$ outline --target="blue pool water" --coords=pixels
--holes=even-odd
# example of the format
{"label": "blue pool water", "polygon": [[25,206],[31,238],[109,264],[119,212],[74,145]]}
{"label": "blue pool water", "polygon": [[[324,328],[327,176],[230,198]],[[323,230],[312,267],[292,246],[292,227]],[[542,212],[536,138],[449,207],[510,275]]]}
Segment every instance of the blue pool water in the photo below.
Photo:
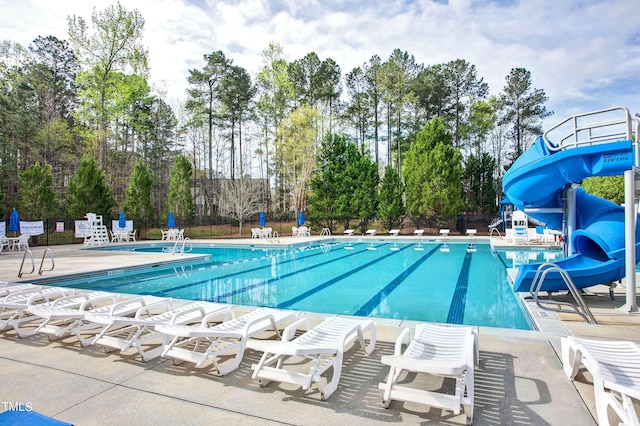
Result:
{"label": "blue pool water", "polygon": [[[276,248],[272,246],[235,247],[205,246],[194,244],[193,252],[211,255],[208,259],[125,271],[111,271],[106,275],[86,276],[55,283],[72,287],[138,294],[148,294],[194,300],[204,300],[251,306],[267,306],[315,312],[474,325],[531,330],[531,322],[509,284],[505,269],[525,260],[529,262],[544,261],[545,252],[526,251],[493,251],[489,244],[475,243],[476,252],[468,252],[466,243],[451,243],[444,245],[436,241],[420,243],[357,240],[352,242],[330,242],[285,248]],[[138,251],[160,251],[167,246],[156,244],[147,246],[111,247]]]}

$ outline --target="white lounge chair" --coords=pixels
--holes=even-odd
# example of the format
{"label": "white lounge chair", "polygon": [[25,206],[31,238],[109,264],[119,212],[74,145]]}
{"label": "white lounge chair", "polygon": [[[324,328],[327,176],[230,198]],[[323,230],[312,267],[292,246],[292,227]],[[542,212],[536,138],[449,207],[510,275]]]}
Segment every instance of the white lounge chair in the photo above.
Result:
{"label": "white lounge chair", "polygon": [[40,288],[11,292],[0,299],[0,331],[18,327],[23,322],[30,320],[27,310],[28,306],[38,303],[43,303],[48,302],[60,297],[75,294],[76,289],[57,287],[42,287]]}
{"label": "white lounge chair", "polygon": [[365,235],[370,236],[375,236],[375,235],[377,231],[376,229],[368,229],[365,233]]}
{"label": "white lounge chair", "polygon": [[[83,319],[90,323],[102,325],[102,329],[91,342],[91,344],[114,349],[118,349],[123,353],[133,347],[137,349],[144,362],[160,356],[167,341],[167,336],[155,332],[153,327],[161,324],[176,325],[190,324],[201,321],[205,317],[212,314],[221,315],[231,315],[231,305],[208,302],[195,302],[174,308],[172,299],[163,299],[157,302],[146,305],[138,309],[133,317],[109,315],[87,311]],[[149,344],[153,341],[161,340],[160,344]]]}
{"label": "white lounge chair", "polygon": [[[242,360],[248,339],[267,331],[273,331],[279,336],[279,329],[297,318],[297,312],[267,308],[259,308],[243,315],[209,327],[209,323],[213,315],[204,317],[200,325],[161,324],[156,326],[155,330],[170,337],[171,341],[166,345],[162,353],[163,357],[170,358],[176,363],[184,361],[194,363],[196,367],[202,367],[212,363],[220,375],[224,375],[238,368]],[[219,357],[223,355],[236,353],[232,360],[224,364],[220,364]]]}
{"label": "white lounge chair", "polygon": [[640,399],[640,348],[636,343],[628,341],[612,341],[587,339],[570,336],[561,339],[561,346],[563,370],[569,379],[574,380],[582,365],[592,374],[594,387],[597,418],[599,426],[609,426],[609,406],[621,420],[614,424],[640,425],[640,421],[634,406]]}
{"label": "white lounge chair", "polygon": [[450,229],[440,229],[439,231],[439,235],[442,236],[448,236],[450,232]]}
{"label": "white lounge chair", "polygon": [[7,283],[4,285],[0,286],[0,298],[6,296],[11,293],[22,292],[26,290],[36,291],[46,287],[29,283],[20,284],[14,283]]}
{"label": "white lounge chair", "polygon": [[[247,347],[263,353],[259,363],[252,365],[253,373],[252,377],[259,380],[260,386],[265,386],[271,381],[285,382],[300,386],[305,390],[309,389],[312,383],[322,381],[322,374],[333,367],[332,377],[320,391],[322,400],[326,400],[337,388],[341,374],[344,353],[349,350],[354,343],[358,342],[366,355],[370,355],[375,346],[376,338],[376,323],[372,320],[366,319],[358,320],[339,317],[330,317],[311,329],[308,320],[302,319],[284,329],[282,341],[252,340],[247,343]],[[291,365],[285,361],[290,357],[294,357],[298,361],[300,357],[313,360],[307,373],[286,369]],[[306,325],[308,330],[297,338],[293,338],[297,329],[300,325]],[[365,344],[365,335],[369,336],[369,343]]]}
{"label": "white lounge chair", "polygon": [[469,236],[475,236],[477,233],[477,229],[467,229],[466,231],[466,235]]}
{"label": "white lounge chair", "polygon": [[400,231],[399,229],[393,229],[389,231],[389,235],[394,236],[398,236]]}
{"label": "white lounge chair", "polygon": [[413,234],[416,236],[422,236],[424,232],[424,230],[422,229],[418,229],[414,230]]}
{"label": "white lounge chair", "polygon": [[[79,318],[83,311],[94,308],[99,304],[116,303],[119,297],[118,294],[100,291],[79,291],[78,293],[57,298],[50,302],[28,304],[22,321],[12,325],[21,338],[33,335],[42,332],[49,331],[47,334],[58,334],[58,338],[70,333],[70,324]],[[59,314],[65,311],[74,311],[77,315]],[[59,333],[51,333],[49,330],[55,330]],[[65,333],[61,332],[64,328]]]}
{"label": "white lounge chair", "polygon": [[[430,324],[417,324],[415,337],[410,329],[405,329],[396,341],[394,355],[381,357],[381,362],[391,367],[386,383],[380,383],[379,388],[383,407],[388,408],[392,400],[407,401],[453,411],[455,415],[460,413],[462,406],[470,424],[473,418],[474,396],[474,369],[478,361],[477,335],[471,327]],[[415,373],[424,373],[436,376],[456,379],[455,394],[423,390],[407,386],[400,386],[407,378],[400,374],[404,371]],[[403,345],[408,345],[403,352]]]}
{"label": "white lounge chair", "polygon": [[352,236],[354,232],[354,229],[346,229],[343,233],[343,235],[350,236]]}
{"label": "white lounge chair", "polygon": [[[90,310],[92,315],[100,315],[112,317],[133,317],[141,308],[166,299],[155,296],[140,296],[132,297],[121,295],[119,299],[116,303],[103,305]],[[76,320],[69,329],[77,338],[82,347],[92,344],[97,334],[103,330],[104,326],[102,322],[95,322],[85,319],[89,310],[85,308],[84,310],[76,309],[56,308],[55,315],[62,316],[66,315]]]}

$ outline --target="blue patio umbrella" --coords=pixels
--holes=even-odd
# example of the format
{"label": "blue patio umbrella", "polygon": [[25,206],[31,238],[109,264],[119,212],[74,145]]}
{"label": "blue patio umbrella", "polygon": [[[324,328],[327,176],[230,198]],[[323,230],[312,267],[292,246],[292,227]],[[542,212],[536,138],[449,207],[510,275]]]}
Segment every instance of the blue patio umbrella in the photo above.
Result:
{"label": "blue patio umbrella", "polygon": [[266,218],[264,212],[260,212],[259,223],[261,227],[264,227],[266,224]]}
{"label": "blue patio umbrella", "polygon": [[304,215],[302,211],[300,211],[298,215],[298,226],[302,226],[305,222]]}
{"label": "blue patio umbrella", "polygon": [[174,212],[170,211],[168,217],[167,226],[171,228],[175,227],[176,225],[173,213]]}
{"label": "blue patio umbrella", "polygon": [[20,222],[19,216],[17,211],[14,207],[10,215],[9,222],[9,227],[8,231],[11,232],[19,232],[20,226],[19,224]]}
{"label": "blue patio umbrella", "polygon": [[126,228],[126,219],[125,214],[123,210],[122,209],[119,216],[119,220],[118,224],[119,228],[123,229]]}

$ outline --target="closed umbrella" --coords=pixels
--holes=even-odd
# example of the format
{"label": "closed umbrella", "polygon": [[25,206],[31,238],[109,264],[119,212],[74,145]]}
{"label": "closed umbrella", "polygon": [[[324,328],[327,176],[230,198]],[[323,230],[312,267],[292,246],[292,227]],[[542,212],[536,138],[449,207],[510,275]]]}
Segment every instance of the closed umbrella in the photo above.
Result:
{"label": "closed umbrella", "polygon": [[261,227],[264,227],[266,224],[266,218],[264,212],[260,212],[259,223]]}
{"label": "closed umbrella", "polygon": [[170,211],[168,217],[167,226],[171,228],[175,227],[176,225],[173,213],[174,212]]}
{"label": "closed umbrella", "polygon": [[302,211],[300,211],[298,215],[298,226],[302,226],[305,222],[304,215]]}
{"label": "closed umbrella", "polygon": [[10,215],[9,222],[9,227],[8,231],[11,232],[19,232],[20,226],[20,221],[19,216],[17,211],[14,207]]}
{"label": "closed umbrella", "polygon": [[122,209],[119,216],[119,220],[118,224],[119,228],[124,229],[126,228],[126,219],[125,214],[123,210]]}

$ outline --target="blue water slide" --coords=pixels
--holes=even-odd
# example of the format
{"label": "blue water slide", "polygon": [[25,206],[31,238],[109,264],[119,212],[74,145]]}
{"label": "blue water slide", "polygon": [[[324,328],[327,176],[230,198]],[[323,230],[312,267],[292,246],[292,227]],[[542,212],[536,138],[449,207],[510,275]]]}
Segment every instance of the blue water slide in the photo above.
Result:
{"label": "blue water slide", "polygon": [[[580,182],[587,177],[620,175],[633,167],[633,148],[631,140],[626,140],[574,147],[569,149],[555,150],[547,144],[543,138],[539,138],[534,146],[521,155],[503,177],[503,188],[507,197],[521,210],[530,209],[527,214],[543,222],[551,229],[562,230],[563,214],[558,211],[563,207],[565,189],[568,184]],[[625,276],[625,215],[623,207],[587,193],[579,187],[576,191],[576,226],[571,238],[574,255],[554,262],[567,272],[579,289],[620,279]],[[528,291],[540,264],[526,264],[520,268],[514,284],[514,291]],[[557,272],[549,272],[540,290],[547,291],[567,290],[566,285]],[[636,241],[640,241],[640,227],[636,227]],[[636,249],[637,259],[640,252],[639,244]]]}

